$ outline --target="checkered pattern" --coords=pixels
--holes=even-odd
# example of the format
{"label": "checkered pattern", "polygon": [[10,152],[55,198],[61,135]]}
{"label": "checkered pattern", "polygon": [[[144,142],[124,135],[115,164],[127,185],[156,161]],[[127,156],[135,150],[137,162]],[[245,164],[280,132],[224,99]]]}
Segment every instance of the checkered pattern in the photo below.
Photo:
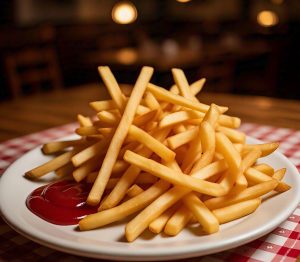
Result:
{"label": "checkered pattern", "polygon": [[[204,257],[185,260],[182,261],[247,261],[251,262],[258,261],[272,261],[276,262],[281,261],[300,261],[300,205],[294,213],[283,223],[270,234],[245,245],[234,249]],[[0,218],[0,261],[34,261],[38,260],[49,261],[92,261],[94,260],[71,255],[53,250],[35,243],[25,238],[12,230]],[[74,133],[73,132],[77,124],[71,124],[51,129],[8,141],[0,144],[0,174],[2,174],[6,167],[23,154],[36,146],[51,140]],[[289,158],[297,167],[300,171],[300,131],[296,131],[284,128],[277,128],[270,126],[265,126],[249,123],[242,124],[241,130],[250,136],[266,141],[277,141],[281,142],[279,150]]]}

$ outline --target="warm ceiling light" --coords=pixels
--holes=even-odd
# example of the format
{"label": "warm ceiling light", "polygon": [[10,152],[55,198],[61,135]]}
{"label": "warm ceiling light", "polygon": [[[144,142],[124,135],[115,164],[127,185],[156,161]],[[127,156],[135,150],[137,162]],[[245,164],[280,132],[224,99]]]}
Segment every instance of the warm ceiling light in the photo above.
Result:
{"label": "warm ceiling light", "polygon": [[284,0],[271,0],[272,3],[275,4],[279,5],[283,4]]}
{"label": "warm ceiling light", "polygon": [[124,48],[115,53],[118,61],[123,64],[128,65],[132,64],[136,62],[138,57],[138,54],[136,50],[131,48]]}
{"label": "warm ceiling light", "polygon": [[277,24],[278,24],[279,19],[277,15],[277,14],[272,11],[261,11],[257,16],[257,21],[261,26],[268,27],[273,26]]}
{"label": "warm ceiling light", "polygon": [[192,0],[176,0],[177,2],[184,3],[190,2]]}
{"label": "warm ceiling light", "polygon": [[114,22],[121,24],[127,24],[131,23],[135,21],[137,17],[137,12],[136,8],[132,3],[128,1],[123,1],[125,2],[120,2],[115,5],[112,10],[112,18]]}

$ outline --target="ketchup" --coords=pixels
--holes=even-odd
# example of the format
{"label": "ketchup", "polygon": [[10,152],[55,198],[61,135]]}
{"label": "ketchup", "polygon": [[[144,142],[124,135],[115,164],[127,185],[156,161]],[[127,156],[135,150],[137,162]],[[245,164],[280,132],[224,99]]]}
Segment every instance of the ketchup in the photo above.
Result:
{"label": "ketchup", "polygon": [[60,180],[62,181],[55,182],[45,186],[40,187],[36,189],[27,197],[26,204],[30,211],[45,220],[51,223],[61,225],[71,225],[78,224],[78,221],[88,214],[97,213],[97,207],[87,205],[85,201],[90,190],[91,186],[85,183],[78,183],[74,181],[70,180]]}

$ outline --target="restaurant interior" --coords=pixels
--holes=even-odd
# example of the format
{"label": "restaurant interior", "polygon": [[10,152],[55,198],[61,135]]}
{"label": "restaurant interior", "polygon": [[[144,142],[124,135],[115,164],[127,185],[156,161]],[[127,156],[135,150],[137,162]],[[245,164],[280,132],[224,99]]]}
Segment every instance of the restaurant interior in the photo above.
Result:
{"label": "restaurant interior", "polygon": [[207,79],[204,92],[213,92],[264,96],[293,99],[300,99],[299,49],[300,43],[300,2],[296,0],[230,0],[226,1],[214,0],[118,1],[88,0],[17,0],[0,2],[0,101],[8,101],[38,92],[45,93],[53,89],[70,89],[84,84],[98,82],[97,65],[109,65],[120,83],[133,83],[142,65],[153,66],[156,71],[152,82],[165,86],[171,86],[173,82],[170,69],[176,67],[183,69],[190,83],[203,77]]}
{"label": "restaurant interior", "polygon": [[0,2],[0,261],[106,261],[110,259],[121,261],[163,260],[187,262],[196,261],[300,261],[300,181],[298,176],[300,163],[300,0],[294,0],[22,0],[4,1]]}

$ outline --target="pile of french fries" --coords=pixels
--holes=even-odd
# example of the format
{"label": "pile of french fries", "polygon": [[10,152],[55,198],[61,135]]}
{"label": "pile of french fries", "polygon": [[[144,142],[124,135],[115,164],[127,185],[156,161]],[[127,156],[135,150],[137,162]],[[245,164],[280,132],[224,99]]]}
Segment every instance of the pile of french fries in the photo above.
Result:
{"label": "pile of french fries", "polygon": [[278,143],[246,144],[246,135],[238,130],[241,122],[239,118],[226,115],[227,107],[212,104],[208,105],[201,103],[196,96],[203,88],[205,78],[190,85],[181,69],[172,69],[175,84],[168,90],[150,83],[150,79],[153,73],[153,67],[143,67],[130,95],[125,96],[108,66],[98,68],[101,77],[112,99],[108,100],[91,102],[90,106],[97,112],[97,119],[78,115],[79,127],[75,131],[81,138],[68,141],[56,141],[45,144],[42,148],[44,154],[56,154],[55,158],[46,163],[27,172],[26,176],[35,179],[54,171],[58,177],[72,176],[74,180],[93,184],[86,201],[90,205],[99,206],[98,213],[88,215],[79,222],[80,230],[92,230],[123,219],[133,214],[137,215],[125,226],[125,236],[129,242],[134,241],[146,228],[155,233],[163,232],[173,237],[191,223],[198,223],[207,234],[218,232],[221,224],[243,217],[255,211],[261,203],[264,195],[271,192],[282,193],[291,187],[282,181],[286,169],[275,170],[269,165],[255,163],[258,159],[272,153],[279,145]]}

